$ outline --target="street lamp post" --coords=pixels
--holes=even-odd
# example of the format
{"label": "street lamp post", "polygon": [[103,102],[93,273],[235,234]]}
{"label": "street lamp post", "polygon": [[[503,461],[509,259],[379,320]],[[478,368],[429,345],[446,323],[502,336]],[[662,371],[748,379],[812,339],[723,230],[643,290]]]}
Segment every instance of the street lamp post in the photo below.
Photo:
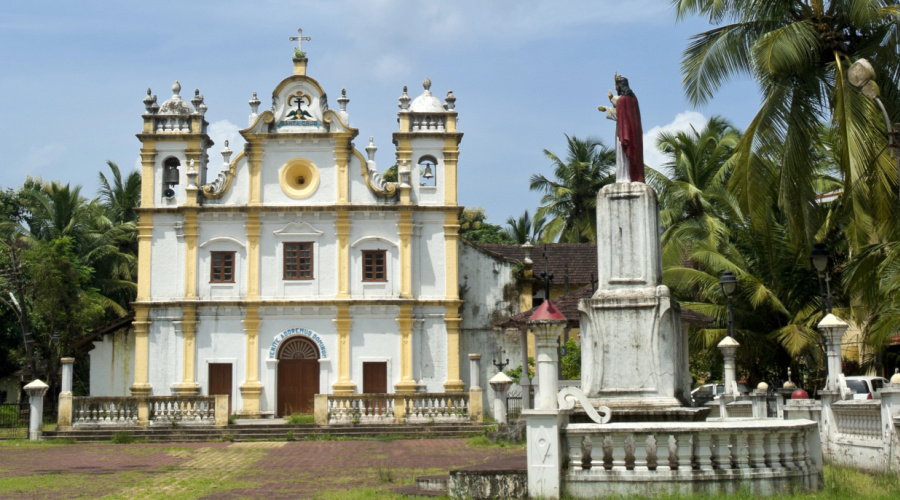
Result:
{"label": "street lamp post", "polygon": [[727,298],[727,311],[728,317],[727,328],[728,336],[732,338],[734,337],[733,316],[733,295],[737,288],[737,281],[735,275],[730,271],[725,271],[722,275],[719,283],[723,293]]}
{"label": "street lamp post", "polygon": [[824,243],[814,243],[810,256],[810,260],[818,275],[820,286],[820,293],[822,300],[822,314],[823,318],[828,314],[832,312],[832,299],[830,289],[830,273],[828,273],[828,267],[830,260],[830,256]]}

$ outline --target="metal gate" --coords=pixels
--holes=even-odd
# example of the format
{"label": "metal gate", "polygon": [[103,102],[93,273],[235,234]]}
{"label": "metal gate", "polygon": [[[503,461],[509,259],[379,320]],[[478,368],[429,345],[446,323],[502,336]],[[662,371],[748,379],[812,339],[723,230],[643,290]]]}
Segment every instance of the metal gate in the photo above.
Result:
{"label": "metal gate", "polygon": [[26,439],[28,436],[28,430],[30,415],[30,405],[27,403],[2,403],[0,406],[0,439]]}

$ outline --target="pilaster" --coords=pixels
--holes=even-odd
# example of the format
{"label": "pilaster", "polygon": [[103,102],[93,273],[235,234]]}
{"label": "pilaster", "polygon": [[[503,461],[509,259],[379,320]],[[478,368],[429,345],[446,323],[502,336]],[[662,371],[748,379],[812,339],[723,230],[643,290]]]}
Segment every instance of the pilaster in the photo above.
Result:
{"label": "pilaster", "polygon": [[349,135],[345,137],[343,136],[337,138],[336,142],[335,153],[337,168],[337,205],[345,205],[349,204],[349,175],[350,139]]}
{"label": "pilaster", "polygon": [[262,149],[261,140],[254,138],[248,142],[247,151],[248,149],[249,179],[249,200],[248,205],[253,206],[261,205],[261,171]]}
{"label": "pilaster", "polygon": [[443,150],[444,160],[444,205],[457,206],[457,166],[459,153],[458,144],[458,138],[449,137],[445,139],[445,145]]}
{"label": "pilaster", "polygon": [[245,381],[240,387],[243,403],[243,407],[240,413],[245,416],[253,418],[260,416],[259,402],[262,385],[258,380],[259,367],[258,369],[259,351],[258,337],[260,321],[258,306],[247,306],[243,322],[244,326],[246,341],[245,364],[246,368]]}
{"label": "pilaster", "polygon": [[138,256],[137,290],[136,301],[141,302],[150,300],[151,292],[150,282],[153,220],[153,215],[149,213],[142,213],[139,217],[137,224]]}
{"label": "pilaster", "polygon": [[143,139],[143,145],[140,153],[142,182],[141,187],[141,208],[151,208],[155,205],[154,189],[156,184],[154,174],[154,170],[157,154],[155,141],[150,139]]}
{"label": "pilaster", "polygon": [[412,298],[412,262],[411,239],[413,231],[412,213],[408,211],[402,211],[400,214],[400,219],[398,223],[398,229],[400,241],[401,287],[400,294],[400,298]]}
{"label": "pilaster", "polygon": [[445,213],[444,233],[445,241],[445,254],[446,298],[449,300],[457,300],[459,297],[458,272],[458,252],[459,224],[458,213],[455,211],[449,211]]}
{"label": "pilaster", "polygon": [[196,269],[198,264],[197,255],[198,223],[198,215],[196,210],[187,208],[184,217],[185,264],[185,277],[184,298],[187,300],[193,300],[197,298],[197,273]]}
{"label": "pilaster", "polygon": [[149,317],[149,307],[145,305],[135,304],[135,318],[132,324],[134,329],[135,335],[134,381],[130,388],[131,395],[140,398],[138,410],[138,426],[149,426],[149,408],[146,398],[152,393],[152,388],[148,381],[149,355],[149,345],[148,338],[150,322]]}
{"label": "pilaster", "polygon": [[447,379],[444,384],[445,392],[463,392],[464,384],[460,378],[459,325],[461,321],[459,314],[458,306],[453,306],[448,306],[445,315],[445,321],[447,332]]}
{"label": "pilaster", "polygon": [[259,298],[259,247],[260,231],[261,225],[259,219],[259,212],[255,210],[251,210],[247,215],[246,229],[247,233],[247,300],[254,300]]}
{"label": "pilaster", "polygon": [[400,313],[397,320],[399,325],[401,337],[401,379],[395,386],[396,393],[415,393],[416,385],[412,372],[413,362],[412,334],[413,324],[412,305],[402,305],[400,308]]}
{"label": "pilaster", "polygon": [[352,322],[349,311],[349,305],[338,305],[337,317],[334,320],[337,326],[338,338],[338,380],[332,385],[335,394],[350,394],[354,393],[356,388],[350,377],[350,368],[351,364],[350,355],[350,330]]}
{"label": "pilaster", "polygon": [[343,210],[337,212],[337,219],[335,224],[338,248],[337,276],[338,280],[338,289],[337,298],[350,298],[350,267],[349,244],[350,224],[349,213]]}
{"label": "pilaster", "polygon": [[181,383],[174,385],[172,388],[176,395],[198,395],[200,392],[200,385],[195,381],[196,365],[196,331],[197,327],[196,310],[196,306],[185,306],[183,310],[183,317],[181,323],[181,327],[183,335],[183,356],[182,365],[183,371]]}

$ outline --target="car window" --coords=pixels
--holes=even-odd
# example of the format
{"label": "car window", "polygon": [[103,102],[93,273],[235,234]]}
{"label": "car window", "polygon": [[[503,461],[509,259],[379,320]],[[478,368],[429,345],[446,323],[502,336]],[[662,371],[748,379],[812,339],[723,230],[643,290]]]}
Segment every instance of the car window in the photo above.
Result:
{"label": "car window", "polygon": [[723,394],[725,392],[725,388],[723,384],[717,384],[716,387],[716,394],[719,395]]}
{"label": "car window", "polygon": [[861,380],[846,380],[847,386],[851,391],[857,394],[869,394],[869,390],[865,382]]}
{"label": "car window", "polygon": [[695,391],[698,396],[707,396],[712,395],[712,387],[710,386],[702,386],[698,388]]}
{"label": "car window", "polygon": [[876,378],[871,380],[873,391],[880,391],[884,386],[884,379]]}

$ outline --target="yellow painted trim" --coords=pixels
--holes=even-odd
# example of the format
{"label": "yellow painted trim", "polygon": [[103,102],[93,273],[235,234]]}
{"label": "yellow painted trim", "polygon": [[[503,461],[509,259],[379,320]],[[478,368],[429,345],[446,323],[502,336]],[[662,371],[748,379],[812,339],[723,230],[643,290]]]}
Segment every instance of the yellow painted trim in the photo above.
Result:
{"label": "yellow painted trim", "polygon": [[342,305],[338,307],[336,318],[334,320],[338,335],[338,380],[332,385],[333,389],[336,394],[349,393],[354,393],[356,388],[350,377],[350,368],[351,364],[350,351],[350,330],[352,322],[349,310],[350,305]]}
{"label": "yellow painted trim", "polygon": [[283,191],[289,196],[295,199],[301,199],[309,197],[317,190],[320,180],[319,171],[315,164],[309,160],[304,158],[294,158],[283,164],[279,171],[279,183]]}
{"label": "yellow painted trim", "polygon": [[142,179],[141,190],[141,208],[152,207],[155,205],[155,195],[154,190],[156,185],[154,173],[155,163],[157,155],[156,146],[156,141],[151,139],[142,139],[143,146],[140,153],[141,161],[141,175]]}
{"label": "yellow painted trim", "polygon": [[259,381],[258,375],[259,367],[259,358],[258,337],[260,321],[257,307],[247,307],[243,321],[246,339],[245,364],[246,368],[245,381],[240,387],[243,403],[240,413],[249,416],[259,416],[259,402],[262,385]]}
{"label": "yellow painted trim", "polygon": [[261,204],[261,173],[262,145],[260,140],[250,140],[247,144],[249,168],[249,198],[248,205],[253,206]]}
{"label": "yellow painted trim", "polygon": [[133,396],[148,396],[151,392],[152,388],[148,381],[149,374],[148,370],[149,366],[149,328],[151,323],[149,319],[149,307],[139,305],[135,305],[135,318],[132,324],[135,334],[134,378],[133,384],[131,385],[130,390]]}
{"label": "yellow painted trim", "polygon": [[337,204],[342,205],[349,204],[349,172],[350,142],[350,137],[348,136],[345,138],[341,137],[337,138],[334,152],[337,166]]}
{"label": "yellow painted trim", "polygon": [[338,292],[336,298],[341,299],[350,297],[350,266],[349,245],[350,225],[349,212],[341,210],[337,212],[337,219],[335,223],[336,232],[338,247],[338,260],[337,264],[338,278]]}
{"label": "yellow painted trim", "polygon": [[196,211],[191,210],[184,213],[185,264],[185,276],[184,295],[185,299],[190,300],[197,298],[197,267],[198,263],[197,254],[198,224],[198,215]]}
{"label": "yellow painted trim", "polygon": [[306,58],[293,58],[293,74],[296,76],[305,76],[306,74],[308,59]]}
{"label": "yellow painted trim", "polygon": [[200,393],[200,386],[196,382],[195,378],[196,362],[196,331],[197,327],[196,310],[196,306],[191,305],[183,307],[183,316],[180,322],[182,328],[183,338],[183,345],[182,366],[183,370],[181,382],[173,387],[173,391],[178,395],[196,395]]}
{"label": "yellow painted trim", "polygon": [[360,163],[361,169],[361,174],[364,179],[369,190],[373,192],[377,196],[381,198],[391,198],[396,196],[398,184],[394,182],[385,182],[383,188],[374,185],[372,181],[371,175],[369,172],[366,158],[358,150],[354,148],[353,153]]}
{"label": "yellow painted trim", "polygon": [[445,144],[443,152],[444,158],[444,205],[457,206],[457,195],[458,191],[457,170],[459,152],[458,145],[458,139],[449,137],[445,139]]}
{"label": "yellow painted trim", "polygon": [[259,298],[259,266],[260,262],[259,251],[259,245],[261,224],[259,220],[259,212],[254,211],[248,213],[246,225],[247,235],[247,288],[246,297],[250,300],[254,300]]}
{"label": "yellow painted trim", "polygon": [[458,255],[459,221],[457,211],[449,211],[445,213],[444,235],[445,239],[445,256],[446,296],[447,300],[457,300],[459,297],[458,272]]}
{"label": "yellow painted trim", "polygon": [[400,218],[398,224],[398,230],[400,241],[400,267],[401,281],[400,298],[412,298],[412,260],[411,239],[413,228],[412,213],[407,211],[400,213]]}
{"label": "yellow painted trim", "polygon": [[401,378],[399,382],[395,384],[395,391],[398,393],[413,393],[416,389],[416,383],[412,375],[413,360],[412,337],[413,323],[412,306],[406,305],[400,307],[400,313],[397,320],[398,321],[401,337]]}
{"label": "yellow painted trim", "polygon": [[153,214],[145,213],[140,215],[137,224],[138,254],[137,292],[136,301],[146,301],[150,300],[151,290],[150,284],[153,220]]}
{"label": "yellow painted trim", "polygon": [[447,307],[445,317],[445,321],[447,332],[447,379],[444,384],[445,392],[463,392],[464,384],[460,378],[460,370],[459,327],[461,320],[459,313],[459,308],[455,306]]}
{"label": "yellow painted trim", "polygon": [[225,172],[225,180],[222,186],[216,191],[212,183],[201,186],[201,191],[204,197],[208,199],[221,199],[230,189],[236,173],[236,167],[238,163],[245,155],[246,151],[242,149],[234,158],[230,164],[227,172]]}

